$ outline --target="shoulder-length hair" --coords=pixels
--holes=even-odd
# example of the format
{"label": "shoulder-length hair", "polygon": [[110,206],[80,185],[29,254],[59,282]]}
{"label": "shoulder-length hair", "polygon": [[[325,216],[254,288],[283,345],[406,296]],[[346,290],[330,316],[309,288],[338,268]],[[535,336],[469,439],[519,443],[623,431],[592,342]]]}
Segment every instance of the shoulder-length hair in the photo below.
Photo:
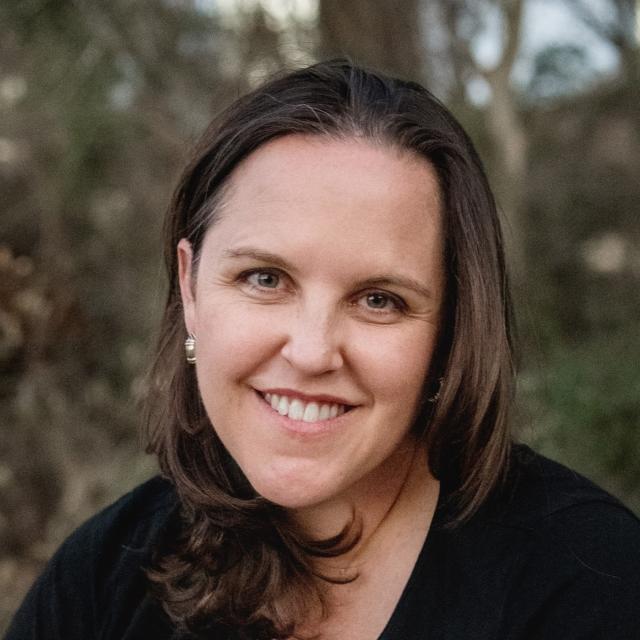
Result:
{"label": "shoulder-length hair", "polygon": [[513,385],[511,310],[500,226],[494,200],[479,158],[466,133],[446,108],[422,86],[359,68],[344,59],[320,63],[276,78],[235,101],[208,127],[176,189],[165,222],[165,258],[170,283],[148,403],[149,450],[158,455],[162,472],[174,482],[182,505],[182,524],[170,545],[157,554],[150,576],[165,609],[174,620],[194,631],[213,623],[235,629],[243,638],[287,638],[312,604],[322,603],[322,582],[314,572],[313,557],[339,554],[355,542],[348,530],[331,541],[306,540],[281,508],[257,496],[216,435],[199,397],[194,371],[185,361],[183,346],[186,335],[178,281],[177,244],[182,237],[191,241],[196,262],[204,235],[216,217],[230,175],[241,161],[263,144],[280,136],[300,134],[345,138],[356,137],[421,155],[436,169],[441,195],[445,247],[446,299],[441,332],[428,380],[442,380],[437,402],[427,402],[434,389],[425,387],[422,408],[413,428],[426,442],[431,473],[446,481],[455,510],[455,524],[471,517],[505,475],[511,442],[508,417]]}

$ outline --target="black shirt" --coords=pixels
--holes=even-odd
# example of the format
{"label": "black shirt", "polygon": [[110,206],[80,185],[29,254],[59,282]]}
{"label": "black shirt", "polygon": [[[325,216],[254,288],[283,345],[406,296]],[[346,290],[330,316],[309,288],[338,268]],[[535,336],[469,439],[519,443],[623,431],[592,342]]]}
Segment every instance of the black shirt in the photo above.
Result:
{"label": "black shirt", "polygon": [[[379,640],[488,640],[545,639],[552,640],[640,640],[640,521],[614,498],[579,475],[522,447],[517,447],[508,488],[495,494],[466,524],[454,529],[446,528],[446,489],[441,495],[431,528],[402,596]],[[149,594],[143,568],[149,564],[151,551],[171,522],[178,518],[177,500],[171,484],[157,477],[143,484],[83,525],[62,545],[31,590],[9,629],[6,640],[46,639],[57,640],[177,640],[184,637],[175,631],[161,608]]]}

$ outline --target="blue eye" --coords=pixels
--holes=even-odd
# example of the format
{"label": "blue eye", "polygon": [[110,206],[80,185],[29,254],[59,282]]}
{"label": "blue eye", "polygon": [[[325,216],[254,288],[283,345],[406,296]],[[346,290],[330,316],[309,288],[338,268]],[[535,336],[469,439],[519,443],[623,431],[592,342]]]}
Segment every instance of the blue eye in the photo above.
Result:
{"label": "blue eye", "polygon": [[250,284],[256,287],[270,289],[276,289],[280,283],[280,276],[270,271],[255,271],[246,275],[246,279]]}

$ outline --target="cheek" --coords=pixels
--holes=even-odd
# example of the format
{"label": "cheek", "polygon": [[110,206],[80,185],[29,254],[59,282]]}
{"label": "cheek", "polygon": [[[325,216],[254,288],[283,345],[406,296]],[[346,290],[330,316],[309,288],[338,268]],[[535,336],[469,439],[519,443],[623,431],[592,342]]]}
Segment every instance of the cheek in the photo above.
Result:
{"label": "cheek", "polygon": [[200,371],[204,374],[218,379],[223,375],[228,378],[235,374],[239,376],[256,365],[261,360],[274,348],[274,338],[269,336],[265,329],[269,325],[265,323],[261,314],[238,304],[209,304],[198,309],[197,357]]}
{"label": "cheek", "polygon": [[410,332],[405,326],[396,332],[392,330],[385,335],[378,335],[373,339],[360,342],[359,359],[362,364],[361,370],[366,372],[369,384],[377,397],[391,404],[411,403],[405,410],[410,411],[423,386],[435,345],[436,336],[435,331],[431,326],[420,325]]}

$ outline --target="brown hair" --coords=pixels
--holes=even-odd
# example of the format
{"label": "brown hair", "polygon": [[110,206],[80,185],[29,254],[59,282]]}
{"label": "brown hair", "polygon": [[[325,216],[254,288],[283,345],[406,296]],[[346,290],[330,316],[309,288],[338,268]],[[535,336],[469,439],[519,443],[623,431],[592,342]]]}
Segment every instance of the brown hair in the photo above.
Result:
{"label": "brown hair", "polygon": [[318,64],[274,79],[236,101],[214,121],[205,133],[174,194],[165,225],[165,257],[170,281],[149,402],[150,450],[158,455],[162,471],[175,483],[182,510],[182,523],[169,546],[158,552],[151,576],[164,607],[174,620],[193,631],[204,631],[211,622],[232,628],[242,637],[257,639],[286,638],[313,604],[322,603],[322,590],[312,562],[315,555],[337,555],[356,542],[350,529],[330,541],[308,541],[287,518],[286,511],[258,496],[217,437],[200,400],[193,368],[185,363],[183,343],[186,336],[178,280],[176,246],[181,237],[190,240],[196,259],[206,230],[213,223],[230,174],[239,163],[261,145],[277,137],[292,134],[363,138],[420,154],[436,169],[442,194],[446,273],[446,312],[428,380],[443,379],[437,403],[424,402],[414,428],[426,439],[431,472],[451,486],[457,522],[465,520],[481,505],[505,473],[510,446],[508,414],[512,398],[513,375],[510,302],[499,222],[495,203],[479,159],[466,133],[445,107],[422,86],[358,68],[343,59]]}

